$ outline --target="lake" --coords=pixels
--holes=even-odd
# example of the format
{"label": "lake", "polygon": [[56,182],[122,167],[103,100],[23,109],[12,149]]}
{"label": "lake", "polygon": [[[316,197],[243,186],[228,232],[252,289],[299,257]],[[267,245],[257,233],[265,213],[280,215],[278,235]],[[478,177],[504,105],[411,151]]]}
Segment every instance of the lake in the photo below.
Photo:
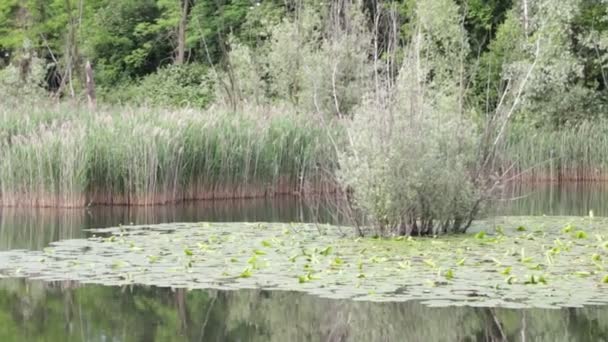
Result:
{"label": "lake", "polygon": [[[301,292],[284,291],[242,290],[233,291],[176,289],[133,285],[117,287],[113,286],[84,285],[69,281],[51,282],[22,279],[2,279],[0,283],[0,341],[367,341],[594,341],[608,339],[608,306],[591,306],[556,309],[509,309],[467,306],[431,307],[415,301],[393,303],[321,298]],[[282,198],[274,200],[259,200],[202,202],[144,208],[114,207],[99,207],[65,210],[39,209],[0,209],[0,250],[26,249],[41,250],[54,241],[88,237],[92,234],[84,229],[136,224],[150,224],[170,222],[258,222],[305,222],[309,221],[334,222],[339,219],[323,211],[312,210],[295,198]],[[587,216],[592,209],[596,216],[608,216],[608,192],[606,187],[596,184],[586,185],[566,185],[520,186],[504,189],[503,200],[489,215],[566,215]]]}

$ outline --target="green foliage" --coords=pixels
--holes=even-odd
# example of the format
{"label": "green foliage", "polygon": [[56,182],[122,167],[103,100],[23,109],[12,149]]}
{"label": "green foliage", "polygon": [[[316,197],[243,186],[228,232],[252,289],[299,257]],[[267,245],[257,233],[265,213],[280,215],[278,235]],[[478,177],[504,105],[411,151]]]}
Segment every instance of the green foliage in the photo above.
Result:
{"label": "green foliage", "polygon": [[95,113],[65,105],[54,108],[44,108],[25,105],[20,107],[2,108],[0,112],[0,193],[4,205],[82,206],[90,203],[141,204],[162,203],[187,199],[226,198],[262,196],[269,194],[302,191],[317,180],[322,168],[330,172],[335,156],[328,149],[324,130],[313,122],[289,113],[264,112],[270,116],[262,119],[262,114],[251,108],[235,113],[217,106],[206,111],[172,111],[146,108],[130,109],[108,109]]}
{"label": "green foliage", "polygon": [[[340,155],[340,176],[343,182],[354,191],[354,203],[372,224],[379,229],[378,234],[432,234],[465,231],[467,221],[476,210],[477,190],[469,174],[475,159],[475,136],[474,125],[464,114],[459,104],[462,99],[458,86],[467,49],[465,33],[459,24],[458,7],[450,0],[439,2],[423,2],[417,9],[419,20],[416,33],[406,54],[395,88],[389,96],[395,98],[394,103],[383,99],[380,94],[372,95],[354,114],[354,118],[347,128],[350,143],[345,153]],[[437,16],[437,8],[442,8],[443,16]]]}
{"label": "green foliage", "polygon": [[0,91],[3,95],[3,100],[7,105],[14,101],[19,102],[36,101],[42,98],[47,94],[44,88],[44,83],[47,71],[44,61],[38,57],[26,40],[22,49],[18,50],[18,54],[13,63],[0,70]]}
{"label": "green foliage", "polygon": [[164,107],[180,107],[205,108],[213,100],[213,82],[210,77],[206,68],[202,65],[190,64],[184,65],[172,65],[161,68],[155,73],[143,77],[141,81],[123,86],[116,89],[105,89],[102,95],[108,102],[117,103],[126,103],[150,105]]}

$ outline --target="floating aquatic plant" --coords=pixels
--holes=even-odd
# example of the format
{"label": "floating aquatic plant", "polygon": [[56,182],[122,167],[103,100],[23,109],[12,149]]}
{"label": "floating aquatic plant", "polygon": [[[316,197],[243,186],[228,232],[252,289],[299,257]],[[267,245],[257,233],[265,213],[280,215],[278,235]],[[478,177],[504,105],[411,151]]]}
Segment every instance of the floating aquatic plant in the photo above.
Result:
{"label": "floating aquatic plant", "polygon": [[[602,268],[604,259],[603,240],[598,242],[575,238],[573,231],[563,236],[562,229],[566,222],[585,229],[589,236],[602,235],[608,225],[608,219],[594,217],[594,227],[587,227],[588,218],[522,218],[512,217],[474,223],[472,230],[487,231],[495,221],[503,227],[503,235],[494,241],[495,236],[476,238],[476,234],[409,239],[359,239],[343,236],[338,227],[325,227],[322,236],[314,225],[218,223],[206,224],[169,224],[102,229],[93,231],[98,237],[57,242],[45,251],[16,251],[0,252],[0,276],[24,276],[44,279],[84,281],[108,285],[139,284],[176,287],[237,289],[244,288],[259,288],[306,291],[319,296],[389,301],[420,300],[440,300],[451,305],[528,306],[544,305],[561,306],[608,303],[608,297],[603,286],[607,276]],[[534,232],[534,241],[517,231],[518,226],[543,227],[545,235]]]}

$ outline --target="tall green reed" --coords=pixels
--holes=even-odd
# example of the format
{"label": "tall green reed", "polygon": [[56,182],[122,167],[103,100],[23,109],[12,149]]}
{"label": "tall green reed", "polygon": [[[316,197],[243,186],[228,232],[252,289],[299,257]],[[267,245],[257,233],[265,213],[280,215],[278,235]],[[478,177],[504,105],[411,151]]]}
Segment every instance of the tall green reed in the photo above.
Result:
{"label": "tall green reed", "polygon": [[597,120],[592,122],[584,122],[571,126],[558,129],[549,129],[518,125],[513,127],[509,135],[506,150],[503,157],[506,169],[514,164],[511,172],[518,178],[530,181],[608,181],[608,120]]}
{"label": "tall green reed", "polygon": [[89,204],[154,204],[196,199],[260,197],[270,195],[314,190],[322,172],[334,167],[335,153],[329,143],[326,129],[313,120],[290,112],[277,112],[271,109],[251,108],[236,112],[218,106],[203,112],[190,110],[173,111],[156,108],[105,108],[95,112],[69,105],[38,106],[24,105],[22,108],[0,108],[0,197],[3,205],[14,206],[26,205],[43,206],[81,206]]}

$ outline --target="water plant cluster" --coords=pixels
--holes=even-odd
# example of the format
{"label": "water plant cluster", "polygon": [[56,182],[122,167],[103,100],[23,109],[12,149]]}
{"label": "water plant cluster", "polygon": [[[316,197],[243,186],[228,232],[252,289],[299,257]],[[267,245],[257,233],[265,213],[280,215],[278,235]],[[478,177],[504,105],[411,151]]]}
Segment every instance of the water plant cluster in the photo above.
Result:
{"label": "water plant cluster", "polygon": [[319,175],[330,170],[334,158],[332,149],[324,148],[328,136],[324,128],[287,110],[278,113],[277,109],[264,111],[260,108],[235,112],[221,107],[214,107],[206,111],[170,110],[155,108],[108,108],[94,112],[84,108],[67,105],[49,105],[43,107],[38,105],[22,105],[17,108],[5,106],[0,107],[0,202],[6,206],[83,206],[91,204],[143,204],[162,203],[193,199],[260,197],[280,193],[304,192],[319,180]]}
{"label": "water plant cluster", "polygon": [[175,288],[264,289],[302,291],[322,297],[375,301],[400,301],[419,300],[430,306],[457,305],[520,308],[528,307],[551,308],[608,303],[608,237],[605,232],[608,220],[595,218],[557,217],[547,218],[507,217],[474,224],[475,233],[438,239],[430,237],[403,237],[375,239],[349,237],[340,227],[315,224],[223,223],[169,224],[146,226],[126,226],[92,230],[92,238],[59,241],[42,251],[9,251],[0,253],[0,269],[3,277],[25,277],[50,281],[68,280],[107,285],[141,284]]}

